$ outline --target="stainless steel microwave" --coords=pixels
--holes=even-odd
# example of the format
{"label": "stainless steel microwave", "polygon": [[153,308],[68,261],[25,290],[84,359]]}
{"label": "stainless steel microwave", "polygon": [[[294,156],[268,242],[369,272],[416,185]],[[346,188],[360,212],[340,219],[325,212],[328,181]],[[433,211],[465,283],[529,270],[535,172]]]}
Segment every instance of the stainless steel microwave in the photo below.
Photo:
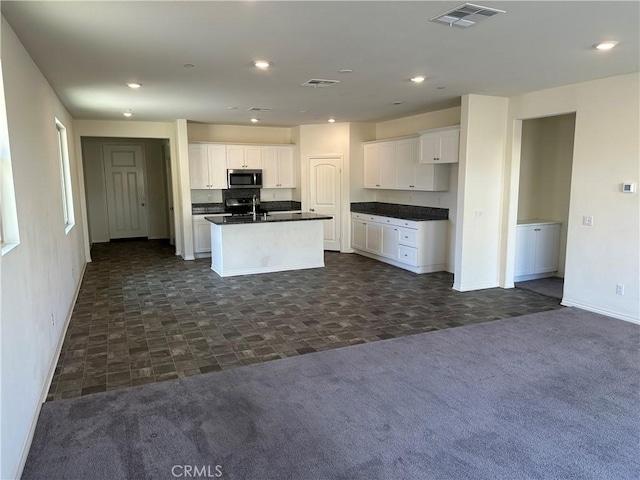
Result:
{"label": "stainless steel microwave", "polygon": [[227,169],[227,176],[228,180],[227,185],[229,189],[240,188],[262,188],[262,170],[236,169]]}

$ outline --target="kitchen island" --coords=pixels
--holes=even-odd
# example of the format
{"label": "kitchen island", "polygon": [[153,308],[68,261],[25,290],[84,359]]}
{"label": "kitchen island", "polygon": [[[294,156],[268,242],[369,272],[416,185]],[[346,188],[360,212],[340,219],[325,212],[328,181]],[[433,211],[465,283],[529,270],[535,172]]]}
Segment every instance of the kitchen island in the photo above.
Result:
{"label": "kitchen island", "polygon": [[305,212],[303,213],[280,213],[254,216],[250,215],[236,216],[209,216],[204,218],[211,223],[212,270],[222,277],[324,267],[323,222],[317,220],[328,220],[330,216]]}

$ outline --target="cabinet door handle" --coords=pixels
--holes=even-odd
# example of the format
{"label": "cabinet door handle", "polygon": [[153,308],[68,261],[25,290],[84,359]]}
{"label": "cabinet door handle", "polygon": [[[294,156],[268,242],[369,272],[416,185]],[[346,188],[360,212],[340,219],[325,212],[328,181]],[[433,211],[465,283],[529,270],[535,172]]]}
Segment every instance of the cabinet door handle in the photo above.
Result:
{"label": "cabinet door handle", "polygon": [[310,208],[309,211],[314,212],[315,210],[316,209]]}
{"label": "cabinet door handle", "polygon": [[536,229],[533,230],[535,231],[541,231],[541,229],[540,228],[536,228]]}

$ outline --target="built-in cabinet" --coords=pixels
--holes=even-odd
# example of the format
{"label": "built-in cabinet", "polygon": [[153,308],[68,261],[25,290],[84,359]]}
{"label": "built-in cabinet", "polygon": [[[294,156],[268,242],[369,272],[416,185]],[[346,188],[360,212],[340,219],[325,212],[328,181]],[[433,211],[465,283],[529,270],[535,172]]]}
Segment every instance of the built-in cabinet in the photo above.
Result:
{"label": "built-in cabinet", "polygon": [[352,247],[356,252],[411,271],[415,273],[426,273],[445,270],[447,220],[425,221],[413,221],[375,215],[352,212]]}
{"label": "built-in cabinet", "polygon": [[199,257],[210,256],[211,248],[211,238],[210,227],[211,223],[205,219],[206,215],[194,215],[192,218],[193,223],[194,253]]}
{"label": "built-in cabinet", "polygon": [[227,168],[232,169],[262,169],[262,151],[263,147],[256,145],[226,145],[227,159]]}
{"label": "built-in cabinet", "polygon": [[227,188],[226,170],[226,150],[224,145],[210,144],[189,144],[189,173],[191,189],[223,189]]}
{"label": "built-in cabinet", "polygon": [[295,188],[296,184],[295,165],[293,151],[293,147],[273,146],[264,146],[262,152],[263,188]]}
{"label": "built-in cabinet", "polygon": [[190,189],[227,189],[227,169],[263,169],[263,188],[296,188],[296,174],[294,156],[294,147],[286,145],[228,145],[213,143],[189,143]]}
{"label": "built-in cabinet", "polygon": [[514,277],[515,281],[523,281],[552,276],[558,269],[561,222],[557,222],[533,220],[518,224],[516,230],[516,247]]}
{"label": "built-in cabinet", "polygon": [[419,155],[418,162],[421,164],[432,164],[457,163],[459,158],[459,136],[460,130],[458,126],[420,132],[419,143]]}
{"label": "built-in cabinet", "polygon": [[377,189],[432,191],[448,191],[449,177],[449,165],[424,164],[418,163],[418,137],[405,138],[364,143],[364,188]]}

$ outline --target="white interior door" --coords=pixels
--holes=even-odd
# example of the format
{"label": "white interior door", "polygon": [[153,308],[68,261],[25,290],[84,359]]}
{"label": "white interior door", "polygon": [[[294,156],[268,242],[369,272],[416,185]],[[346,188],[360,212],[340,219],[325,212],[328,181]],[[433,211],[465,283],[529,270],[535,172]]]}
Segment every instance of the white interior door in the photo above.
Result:
{"label": "white interior door", "polygon": [[110,239],[141,237],[148,237],[143,159],[142,145],[103,145],[103,159],[104,163]]}
{"label": "white interior door", "polygon": [[310,158],[310,191],[309,211],[320,214],[332,215],[332,219],[324,221],[324,250],[340,251],[341,241],[341,180],[342,158]]}

